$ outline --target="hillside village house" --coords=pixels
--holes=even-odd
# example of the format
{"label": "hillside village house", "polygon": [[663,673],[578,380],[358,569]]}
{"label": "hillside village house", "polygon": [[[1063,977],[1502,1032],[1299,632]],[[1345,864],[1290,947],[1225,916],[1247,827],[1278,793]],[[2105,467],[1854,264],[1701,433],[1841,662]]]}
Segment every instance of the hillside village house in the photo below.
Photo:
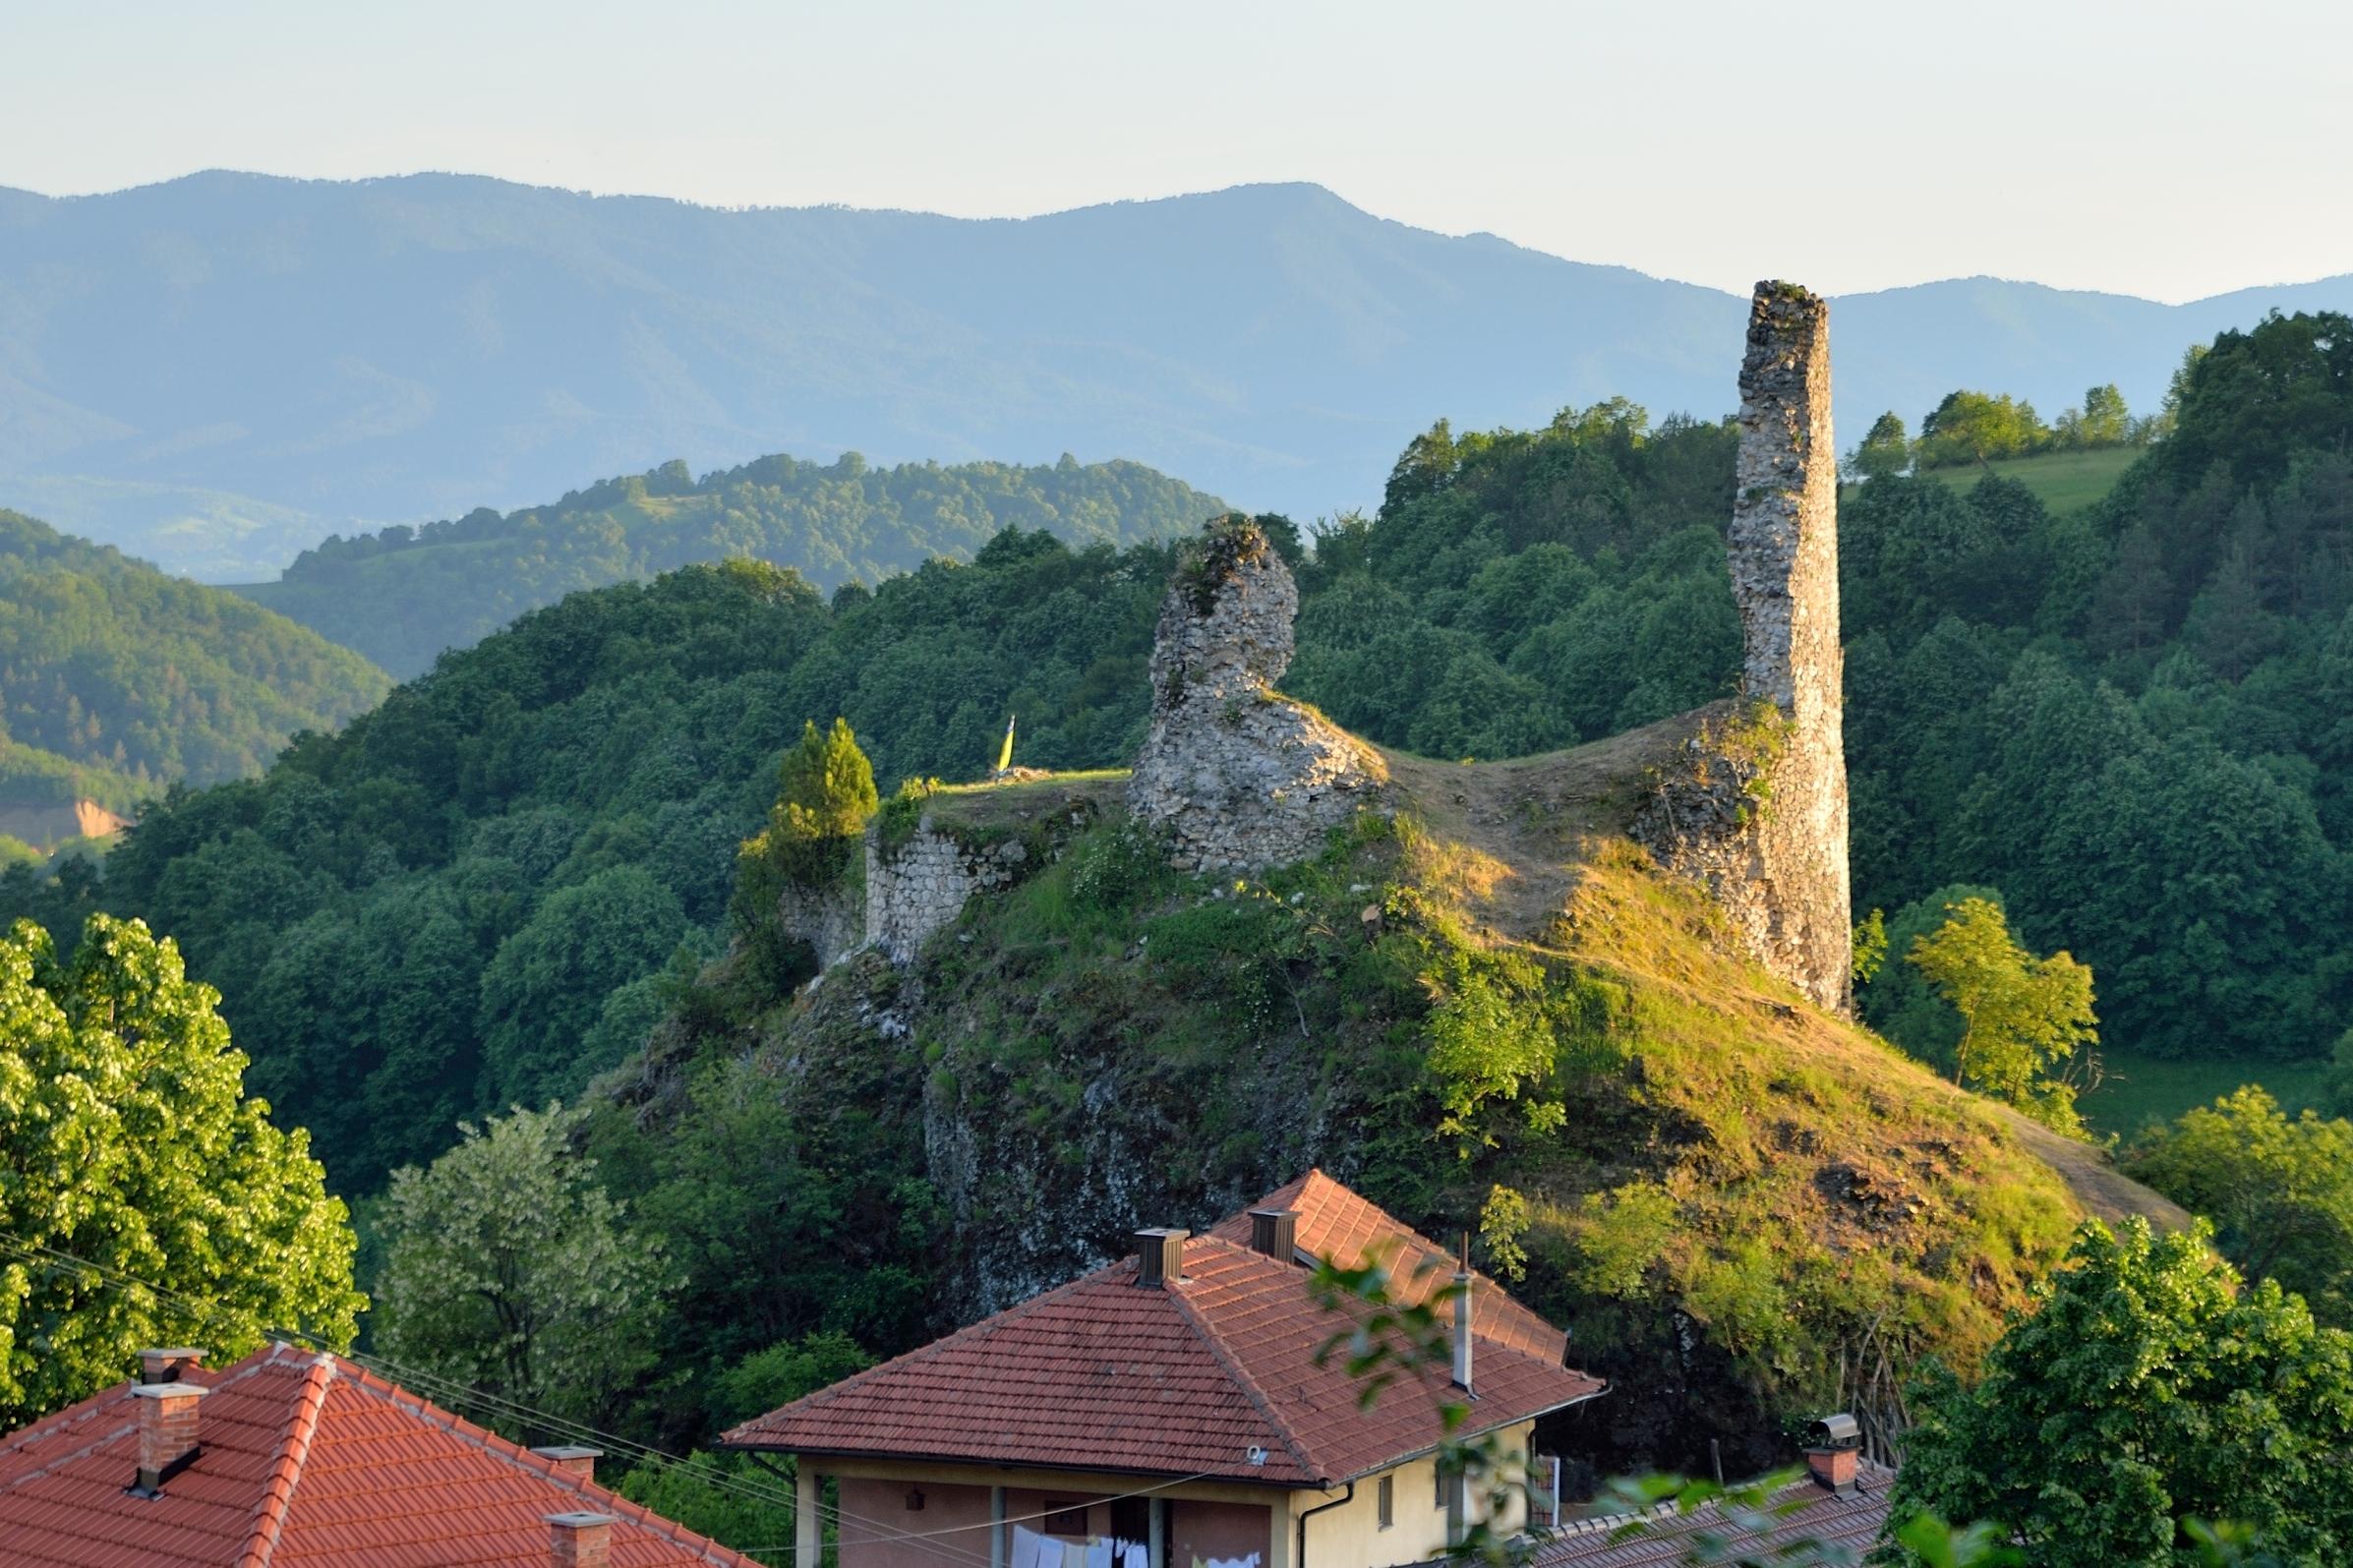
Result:
{"label": "hillside village house", "polygon": [[[1139,1232],[1137,1253],[739,1426],[725,1437],[728,1447],[791,1455],[797,1461],[799,1564],[821,1562],[822,1478],[837,1483],[838,1568],[1388,1568],[1441,1556],[1482,1513],[1479,1490],[1435,1463],[1445,1434],[1438,1396],[1468,1397],[1473,1414],[1458,1435],[1500,1432],[1507,1448],[1526,1454],[1535,1420],[1604,1393],[1602,1380],[1565,1365],[1566,1337],[1477,1274],[1456,1275],[1446,1252],[1328,1177],[1315,1171],[1198,1237],[1174,1229]],[[1402,1293],[1425,1300],[1449,1277],[1469,1280],[1455,1316],[1452,1372],[1398,1380],[1368,1409],[1340,1355],[1319,1365],[1316,1352],[1347,1321],[1319,1307],[1306,1285],[1319,1255],[1350,1267],[1380,1256]],[[1525,1523],[1516,1515],[1492,1522],[1508,1533]]]}
{"label": "hillside village house", "polygon": [[143,1352],[141,1375],[0,1438],[0,1563],[17,1568],[759,1568],[752,1560],[621,1498],[594,1482],[594,1448],[520,1448],[335,1356],[277,1343],[216,1372],[204,1369],[197,1350]]}

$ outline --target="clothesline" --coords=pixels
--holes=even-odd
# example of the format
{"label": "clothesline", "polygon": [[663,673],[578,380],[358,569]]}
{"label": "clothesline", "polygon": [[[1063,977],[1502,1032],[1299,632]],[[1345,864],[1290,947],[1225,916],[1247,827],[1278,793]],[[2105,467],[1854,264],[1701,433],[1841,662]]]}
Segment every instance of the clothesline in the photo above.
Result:
{"label": "clothesline", "polygon": [[[1116,1538],[1090,1537],[1086,1541],[1068,1540],[1017,1525],[1012,1527],[1012,1545],[1006,1568],[1150,1568],[1148,1543]],[[1253,1552],[1236,1557],[1204,1559],[1197,1555],[1192,1557],[1190,1568],[1261,1568],[1261,1554]]]}

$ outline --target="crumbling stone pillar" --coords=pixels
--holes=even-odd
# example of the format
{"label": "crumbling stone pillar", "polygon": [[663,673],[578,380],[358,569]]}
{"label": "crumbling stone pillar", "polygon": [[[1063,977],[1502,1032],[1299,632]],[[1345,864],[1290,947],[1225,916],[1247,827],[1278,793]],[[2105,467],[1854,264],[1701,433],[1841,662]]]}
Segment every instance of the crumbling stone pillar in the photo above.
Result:
{"label": "crumbling stone pillar", "polygon": [[1128,790],[1135,815],[1169,831],[1175,862],[1188,871],[1252,871],[1308,857],[1387,777],[1379,755],[1309,709],[1272,690],[1291,659],[1298,591],[1288,568],[1260,529],[1238,516],[1214,520],[1189,549],[1163,603],[1150,663],[1152,719]]}
{"label": "crumbling stone pillar", "polygon": [[1838,603],[1836,448],[1832,428],[1828,311],[1822,299],[1792,283],[1764,282],[1754,293],[1742,370],[1735,501],[1728,535],[1729,565],[1745,641],[1740,705],[1703,728],[1636,821],[1635,834],[1669,866],[1708,884],[1752,956],[1822,1007],[1845,1011],[1851,998],[1852,922],[1848,857],[1848,799],[1843,754],[1843,665]]}

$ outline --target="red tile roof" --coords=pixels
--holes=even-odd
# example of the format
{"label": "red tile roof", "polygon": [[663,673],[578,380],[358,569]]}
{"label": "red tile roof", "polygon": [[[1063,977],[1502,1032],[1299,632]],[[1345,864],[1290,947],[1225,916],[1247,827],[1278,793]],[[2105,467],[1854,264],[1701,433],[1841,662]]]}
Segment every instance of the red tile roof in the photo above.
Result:
{"label": "red tile roof", "polygon": [[[1347,1481],[1435,1448],[1445,1436],[1439,1408],[1443,1376],[1393,1383],[1368,1411],[1339,1356],[1319,1366],[1315,1354],[1343,1323],[1311,1300],[1304,1271],[1214,1233],[1186,1242],[1183,1281],[1164,1289],[1138,1288],[1134,1258],[1110,1265],[735,1428],[723,1439],[731,1447],[1231,1479],[1299,1487]],[[1502,1293],[1491,1289],[1473,1301],[1502,1324],[1476,1357],[1473,1431],[1493,1429],[1595,1396],[1602,1381],[1559,1365],[1564,1338],[1516,1307],[1510,1318],[1495,1307]],[[1351,1238],[1373,1218],[1429,1252],[1439,1249],[1320,1175],[1309,1179],[1323,1226],[1343,1225]],[[1547,1339],[1550,1353],[1531,1354],[1522,1341]]]}
{"label": "red tile roof", "polygon": [[190,1370],[184,1379],[212,1389],[199,1404],[201,1455],[149,1500],[128,1495],[138,1462],[139,1404],[127,1382],[0,1439],[0,1558],[13,1568],[449,1568],[545,1563],[549,1558],[549,1514],[582,1511],[615,1515],[610,1540],[614,1568],[755,1568],[750,1559],[710,1541],[331,1355],[276,1344],[221,1371]]}
{"label": "red tile roof", "polygon": [[[1296,1210],[1295,1245],[1303,1264],[1326,1257],[1340,1267],[1358,1267],[1379,1255],[1391,1275],[1391,1296],[1416,1305],[1452,1280],[1456,1265],[1453,1255],[1318,1169],[1271,1192],[1254,1208]],[[1471,1291],[1474,1336],[1483,1341],[1505,1345],[1558,1365],[1566,1361],[1567,1335],[1511,1298],[1489,1278],[1474,1271]],[[1247,1246],[1253,1233],[1249,1210],[1220,1221],[1209,1234]]]}
{"label": "red tile roof", "polygon": [[[1695,1537],[1706,1531],[1722,1537],[1729,1527],[1719,1505],[1711,1502],[1678,1514],[1671,1501],[1638,1515],[1623,1514],[1578,1521],[1540,1540],[1528,1561],[1528,1568],[1673,1568],[1690,1561]],[[1857,1560],[1877,1541],[1887,1523],[1894,1471],[1863,1460],[1854,1490],[1837,1494],[1801,1478],[1770,1495],[1768,1510],[1794,1503],[1761,1538],[1740,1540],[1755,1560],[1776,1559],[1794,1544],[1806,1540],[1849,1549]],[[1642,1526],[1640,1533],[1626,1533],[1636,1522]]]}

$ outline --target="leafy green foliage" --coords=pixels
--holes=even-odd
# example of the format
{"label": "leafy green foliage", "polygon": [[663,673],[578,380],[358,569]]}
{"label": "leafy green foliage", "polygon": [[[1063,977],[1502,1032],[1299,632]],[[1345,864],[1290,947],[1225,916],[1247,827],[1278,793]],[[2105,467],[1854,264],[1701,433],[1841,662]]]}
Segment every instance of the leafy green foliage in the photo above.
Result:
{"label": "leafy green foliage", "polygon": [[[104,902],[140,911],[176,933],[257,1058],[256,1082],[308,1127],[346,1191],[374,1191],[392,1166],[429,1159],[448,1144],[456,1120],[574,1092],[643,1042],[679,949],[710,955],[727,941],[740,847],[777,800],[781,754],[811,713],[841,713],[866,736],[885,775],[972,772],[1013,706],[1025,713],[1024,756],[1058,769],[1119,760],[1143,729],[1150,621],[1170,565],[1164,549],[1071,551],[1047,535],[1006,533],[967,567],[939,562],[827,605],[794,575],[748,561],[702,567],[577,596],[444,663],[337,735],[306,738],[263,781],[172,794],[110,858]],[[28,878],[0,879],[17,911],[72,907]],[[866,798],[843,753],[846,811]]]}
{"label": "leafy green foliage", "polygon": [[390,682],[366,660],[226,591],[171,577],[113,550],[62,535],[31,518],[0,508],[0,740],[53,758],[60,773],[51,790],[37,788],[42,768],[0,752],[0,803],[46,802],[84,792],[121,809],[176,779],[206,784],[259,772],[297,731],[333,727],[381,698]]}
{"label": "leafy green foliage", "polygon": [[2073,1085],[2063,1076],[2076,1053],[2096,1043],[2090,971],[2062,952],[2039,959],[2022,949],[2010,934],[1999,903],[1972,897],[1951,906],[1943,926],[1914,940],[1905,958],[1931,981],[1963,1019],[1963,1031],[1954,1051],[1956,1079],[2014,1105],[2062,1132],[2080,1132]]}
{"label": "leafy green foliage", "polygon": [[2236,1272],[2210,1252],[2206,1234],[2156,1236],[2137,1220],[2117,1235],[2094,1223],[2078,1235],[2069,1266],[2038,1288],[2036,1308],[2014,1319],[1973,1388],[1939,1372],[1914,1393],[1917,1422],[1890,1503],[1897,1518],[1921,1509],[1989,1523],[2023,1543],[2032,1562],[2052,1568],[2150,1568],[2211,1559],[2177,1520],[2231,1519],[2255,1532],[2280,1562],[2318,1567],[2344,1560],[2353,1535],[2353,1482],[2340,1458],[2353,1433],[2353,1337],[2315,1324],[2303,1302],[2268,1281],[2243,1288]]}
{"label": "leafy green foliage", "polygon": [[0,1425],[13,1426],[123,1379],[144,1346],[197,1343],[224,1361],[249,1353],[275,1329],[309,1333],[347,1347],[365,1300],[350,1288],[355,1241],[343,1203],[328,1196],[304,1133],[273,1126],[267,1103],[244,1096],[245,1057],[232,1047],[211,988],[187,978],[177,948],[139,923],[92,916],[72,958],[60,964],[46,933],[23,921],[0,943]]}
{"label": "leafy green foliage", "polygon": [[[481,508],[463,518],[325,542],[298,556],[279,582],[239,590],[406,677],[426,670],[443,649],[467,647],[522,613],[574,592],[726,558],[751,558],[794,569],[827,593],[846,583],[873,584],[933,559],[968,560],[1008,528],[1059,538],[1074,546],[1126,545],[1189,533],[1223,504],[1148,468],[1130,462],[1022,466],[980,462],[944,467],[932,462],[876,470],[853,452],[829,465],[775,455],[695,480],[681,462],[598,484],[553,504],[504,514]],[[985,753],[974,751],[955,771],[968,773]]]}
{"label": "leafy green foliage", "polygon": [[2050,444],[2051,434],[2030,405],[2004,394],[1990,394],[1963,389],[1948,394],[1924,419],[1913,455],[1919,467],[1927,469],[2028,455]]}
{"label": "leafy green foliage", "polygon": [[[427,1168],[405,1167],[394,1173],[381,1219],[385,1256],[371,1325],[387,1360],[561,1419],[597,1423],[611,1419],[617,1395],[650,1365],[654,1315],[673,1281],[658,1242],[626,1226],[623,1212],[595,1180],[595,1165],[571,1146],[583,1113],[552,1105],[542,1113],[519,1109],[483,1127],[463,1126],[461,1141]],[[519,1435],[521,1418],[500,1423]]]}
{"label": "leafy green foliage", "polygon": [[2185,1114],[2172,1125],[2142,1139],[2129,1153],[2127,1172],[2215,1224],[2217,1247],[2250,1277],[2270,1278],[2306,1300],[2318,1320],[2335,1327],[2353,1327],[2353,1124],[2306,1112],[2291,1120],[2261,1087],[2247,1086]]}
{"label": "leafy green foliage", "polygon": [[789,1565],[795,1535],[795,1510],[787,1480],[760,1466],[751,1454],[711,1453],[696,1449],[679,1461],[650,1459],[632,1467],[612,1483],[615,1491],[665,1519],[729,1545],[762,1563]]}

